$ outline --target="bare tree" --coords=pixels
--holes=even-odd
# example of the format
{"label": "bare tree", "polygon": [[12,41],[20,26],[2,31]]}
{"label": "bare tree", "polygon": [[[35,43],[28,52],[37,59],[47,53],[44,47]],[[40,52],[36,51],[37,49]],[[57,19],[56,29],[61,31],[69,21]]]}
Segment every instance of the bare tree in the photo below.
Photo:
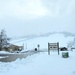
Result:
{"label": "bare tree", "polygon": [[67,48],[72,49],[70,48],[75,48],[75,37],[73,41],[69,41],[67,44]]}

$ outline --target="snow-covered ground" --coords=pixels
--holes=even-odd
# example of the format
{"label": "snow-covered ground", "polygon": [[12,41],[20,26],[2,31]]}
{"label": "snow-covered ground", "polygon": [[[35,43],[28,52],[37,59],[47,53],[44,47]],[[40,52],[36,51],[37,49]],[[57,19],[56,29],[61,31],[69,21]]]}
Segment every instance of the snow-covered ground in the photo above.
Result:
{"label": "snow-covered ground", "polygon": [[0,60],[2,58],[7,58],[9,56],[0,56]]}
{"label": "snow-covered ground", "polygon": [[69,56],[71,57],[67,58],[62,58],[62,57],[61,53],[62,54],[61,52],[59,56],[57,53],[58,52],[51,52],[51,55],[47,55],[49,54],[46,52],[35,54],[31,56],[28,56],[26,59],[24,58],[20,60],[21,59],[17,59],[16,61],[9,63],[4,63],[0,62],[0,75],[75,75],[75,51],[73,52],[69,51]]}
{"label": "snow-covered ground", "polygon": [[[29,56],[27,58],[19,59],[15,60],[17,61],[12,62],[8,63],[10,62],[5,63],[7,62],[3,63],[5,62],[0,62],[0,75],[75,75],[75,51],[73,50],[74,51],[69,51],[69,58],[62,58],[62,53],[61,51],[59,56],[58,53],[54,51],[55,52],[51,52],[51,56],[50,54],[49,56],[47,52],[42,52]],[[15,42],[19,40],[13,41],[12,40],[13,44],[22,45],[23,45],[24,42],[24,51],[26,50],[30,50],[35,48],[36,46],[37,48],[37,44],[40,44],[40,49],[44,50],[46,49],[47,51],[48,43],[49,42],[59,42],[60,46],[60,47],[65,46],[67,47],[67,45],[69,41],[73,41],[74,39],[74,37],[70,36],[66,37],[62,34],[52,34],[52,35],[45,37],[47,36],[43,37],[38,37],[31,39],[27,40],[21,39],[21,41],[17,42]]]}
{"label": "snow-covered ground", "polygon": [[0,54],[6,54],[7,53],[8,55],[9,52],[4,51],[0,51]]}

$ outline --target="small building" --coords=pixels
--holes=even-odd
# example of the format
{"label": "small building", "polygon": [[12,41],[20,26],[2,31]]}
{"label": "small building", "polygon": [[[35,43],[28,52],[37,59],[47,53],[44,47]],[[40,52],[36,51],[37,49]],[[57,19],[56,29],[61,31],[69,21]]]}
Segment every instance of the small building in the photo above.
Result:
{"label": "small building", "polygon": [[4,49],[1,49],[9,52],[11,52],[14,51],[12,52],[19,51],[23,50],[23,46],[20,46],[12,44],[10,46],[2,48]]}
{"label": "small building", "polygon": [[23,46],[20,46],[11,44],[10,46],[10,50],[11,49],[14,51],[19,51],[23,50]]}

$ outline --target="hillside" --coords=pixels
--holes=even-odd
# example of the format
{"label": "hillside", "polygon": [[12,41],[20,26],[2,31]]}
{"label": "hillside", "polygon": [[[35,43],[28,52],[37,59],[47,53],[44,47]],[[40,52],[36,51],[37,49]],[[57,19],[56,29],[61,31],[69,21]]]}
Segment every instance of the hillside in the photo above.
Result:
{"label": "hillside", "polygon": [[[62,33],[56,33],[48,34],[48,33],[43,35],[37,36],[33,36],[25,38],[24,37],[22,38],[11,41],[11,43],[18,45],[23,45],[24,43],[24,49],[28,50],[26,49],[30,50],[36,48],[38,44],[40,45],[40,49],[47,49],[48,46],[48,42],[52,43],[57,42],[59,42],[60,47],[64,47],[63,46],[67,47],[68,43],[71,41],[73,41],[75,36],[72,36],[68,34]],[[66,36],[65,37],[65,35],[66,35]]]}

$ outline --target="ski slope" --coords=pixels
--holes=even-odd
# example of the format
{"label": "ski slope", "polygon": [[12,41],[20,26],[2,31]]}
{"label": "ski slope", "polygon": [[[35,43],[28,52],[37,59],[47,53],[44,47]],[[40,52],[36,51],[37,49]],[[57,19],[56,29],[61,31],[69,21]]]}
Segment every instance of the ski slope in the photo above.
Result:
{"label": "ski slope", "polygon": [[22,38],[18,40],[11,41],[11,43],[15,44],[16,45],[23,45],[24,43],[24,50],[31,50],[35,48],[37,48],[38,43],[40,45],[40,49],[47,49],[48,47],[48,42],[52,43],[59,42],[59,46],[62,47],[67,47],[68,42],[75,40],[74,39],[74,37],[72,36],[67,36],[67,38],[64,34],[60,34],[58,33],[56,34],[52,34],[48,36],[42,36],[44,37],[41,36],[33,38],[28,39],[26,38]]}

